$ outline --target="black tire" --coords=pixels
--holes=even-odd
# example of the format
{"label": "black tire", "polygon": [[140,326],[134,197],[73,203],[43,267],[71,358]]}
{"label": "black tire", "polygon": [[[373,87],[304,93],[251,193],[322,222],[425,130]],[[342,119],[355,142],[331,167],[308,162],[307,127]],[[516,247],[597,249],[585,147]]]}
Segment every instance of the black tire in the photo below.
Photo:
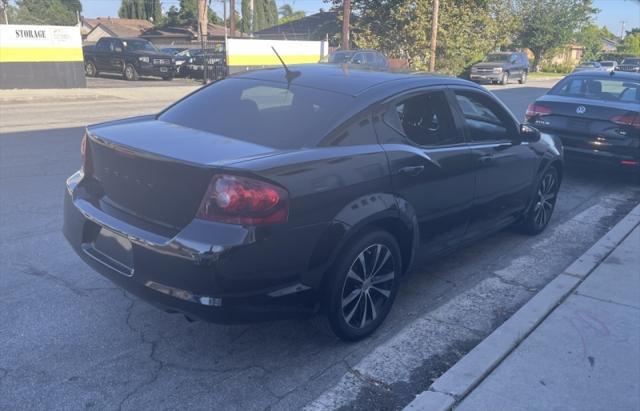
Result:
{"label": "black tire", "polygon": [[401,269],[401,256],[398,244],[394,237],[386,231],[378,230],[371,230],[358,237],[347,246],[337,260],[328,276],[324,301],[330,326],[335,335],[346,341],[355,341],[365,338],[374,332],[388,315],[397,293]]}
{"label": "black tire", "polygon": [[519,81],[519,84],[524,84],[526,83],[528,74],[527,71],[523,71],[523,72]]}
{"label": "black tire", "polygon": [[536,235],[542,232],[548,225],[554,210],[560,184],[559,173],[556,167],[552,166],[545,171],[540,179],[537,183],[536,191],[531,205],[521,221],[520,227],[522,232],[529,235]]}
{"label": "black tire", "polygon": [[173,80],[174,76],[172,75],[167,75],[169,76],[164,76],[161,78],[165,81],[169,81]]}
{"label": "black tire", "polygon": [[85,63],[85,75],[88,77],[95,77],[99,74],[95,65],[92,61],[89,61]]}
{"label": "black tire", "polygon": [[128,81],[137,81],[139,78],[139,76],[136,69],[135,68],[132,64],[127,64],[124,69],[123,74],[123,78]]}
{"label": "black tire", "polygon": [[501,85],[507,85],[509,81],[509,74],[508,72],[504,72],[502,75],[500,82]]}

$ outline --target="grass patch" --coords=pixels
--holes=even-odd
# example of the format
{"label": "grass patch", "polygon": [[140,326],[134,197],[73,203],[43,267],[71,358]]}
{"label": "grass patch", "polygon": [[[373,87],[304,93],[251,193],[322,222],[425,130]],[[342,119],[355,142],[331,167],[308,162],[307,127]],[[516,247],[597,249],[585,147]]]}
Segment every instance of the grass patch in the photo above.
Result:
{"label": "grass patch", "polygon": [[563,73],[545,72],[531,72],[528,74],[529,78],[535,79],[536,78],[540,78],[555,77],[559,78],[563,77],[567,75],[567,73]]}

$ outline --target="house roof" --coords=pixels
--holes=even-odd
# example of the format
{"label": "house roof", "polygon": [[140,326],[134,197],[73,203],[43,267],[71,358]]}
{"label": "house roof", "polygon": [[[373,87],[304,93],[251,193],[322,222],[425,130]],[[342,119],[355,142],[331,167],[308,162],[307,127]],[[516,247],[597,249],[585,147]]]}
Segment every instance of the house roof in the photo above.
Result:
{"label": "house roof", "polygon": [[125,19],[105,17],[100,17],[93,19],[89,19],[87,18],[83,19],[83,23],[91,28],[92,32],[96,27],[100,26],[111,35],[117,37],[136,37],[145,31],[153,27],[153,23],[149,21],[141,19]]}
{"label": "house roof", "polygon": [[330,25],[334,25],[338,30],[340,26],[337,12],[333,11],[321,11],[312,15],[296,20],[261,30],[254,33],[257,37],[268,38],[278,38],[294,40],[297,39],[310,39],[316,33]]}
{"label": "house roof", "polygon": [[[153,27],[141,33],[141,37],[152,39],[158,39],[164,37],[183,37],[188,40],[192,40],[197,38],[197,28],[195,25],[188,24],[179,26]],[[207,29],[209,37],[225,37],[225,27],[221,25],[217,25],[209,23]]]}

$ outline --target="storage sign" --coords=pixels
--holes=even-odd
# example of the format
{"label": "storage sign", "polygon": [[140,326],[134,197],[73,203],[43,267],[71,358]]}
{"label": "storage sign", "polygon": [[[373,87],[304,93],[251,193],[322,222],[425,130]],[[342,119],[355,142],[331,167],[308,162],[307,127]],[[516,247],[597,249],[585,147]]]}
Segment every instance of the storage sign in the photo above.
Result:
{"label": "storage sign", "polygon": [[17,62],[68,62],[83,61],[82,44],[81,36],[79,27],[73,26],[50,26],[28,25],[0,25],[0,63]]}

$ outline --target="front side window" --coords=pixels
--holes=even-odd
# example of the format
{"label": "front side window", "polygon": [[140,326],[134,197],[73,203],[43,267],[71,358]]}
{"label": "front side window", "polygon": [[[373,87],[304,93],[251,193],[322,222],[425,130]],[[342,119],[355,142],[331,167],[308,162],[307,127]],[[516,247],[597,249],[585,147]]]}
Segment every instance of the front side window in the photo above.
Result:
{"label": "front side window", "polygon": [[458,104],[463,114],[469,135],[470,142],[483,142],[509,140],[509,136],[514,130],[515,126],[506,113],[501,109],[489,98],[478,93],[462,91],[455,91]]}
{"label": "front side window", "polygon": [[416,95],[400,101],[394,106],[394,110],[387,115],[385,121],[403,134],[416,145],[423,146],[445,146],[463,142],[462,138],[456,130],[446,97],[443,92],[439,91]]}

